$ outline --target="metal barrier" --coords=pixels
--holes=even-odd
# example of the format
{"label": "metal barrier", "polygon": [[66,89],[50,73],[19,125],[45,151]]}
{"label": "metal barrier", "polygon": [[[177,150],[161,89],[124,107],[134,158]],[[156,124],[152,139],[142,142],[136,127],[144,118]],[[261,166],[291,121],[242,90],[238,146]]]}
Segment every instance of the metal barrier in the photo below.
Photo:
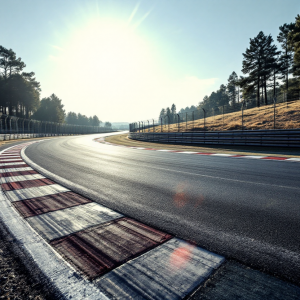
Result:
{"label": "metal barrier", "polygon": [[85,134],[100,133],[111,132],[114,130],[104,127],[95,126],[75,125],[71,124],[59,123],[44,121],[40,121],[29,119],[25,119],[13,116],[2,114],[0,114],[0,140],[23,139],[29,138],[44,137],[52,136],[75,135]]}
{"label": "metal barrier", "polygon": [[207,145],[236,145],[259,146],[288,147],[300,147],[300,129],[290,130],[257,130],[241,131],[237,130],[229,131],[213,131],[193,132],[161,133],[155,133],[129,132],[129,138],[142,141],[178,144]]}

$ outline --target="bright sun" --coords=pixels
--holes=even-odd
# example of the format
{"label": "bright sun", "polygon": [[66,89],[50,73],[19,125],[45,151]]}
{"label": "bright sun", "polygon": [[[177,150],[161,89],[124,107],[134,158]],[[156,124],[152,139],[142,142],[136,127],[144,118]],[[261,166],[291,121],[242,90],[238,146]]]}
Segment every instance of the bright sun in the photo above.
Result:
{"label": "bright sun", "polygon": [[60,60],[61,72],[65,75],[64,81],[78,82],[87,86],[96,84],[99,88],[107,90],[118,87],[118,89],[135,84],[143,79],[146,79],[153,66],[149,47],[144,39],[138,36],[135,32],[134,28],[130,27],[128,24],[111,20],[103,20],[89,23],[86,27],[81,30],[76,32],[68,42],[67,46]]}

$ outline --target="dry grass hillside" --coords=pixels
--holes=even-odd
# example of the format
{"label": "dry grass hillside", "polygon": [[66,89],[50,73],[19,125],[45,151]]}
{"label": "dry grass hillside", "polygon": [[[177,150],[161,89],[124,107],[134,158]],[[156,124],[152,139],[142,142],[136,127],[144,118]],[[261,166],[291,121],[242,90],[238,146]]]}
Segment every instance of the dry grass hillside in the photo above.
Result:
{"label": "dry grass hillside", "polygon": [[[243,112],[243,130],[268,129],[274,129],[274,105],[268,105],[258,108],[245,109]],[[276,104],[275,115],[275,129],[293,129],[300,128],[300,100],[291,102]],[[238,130],[242,129],[242,111],[209,117],[205,119],[205,126],[206,130],[214,131],[225,130]],[[178,123],[174,124],[159,126],[154,126],[154,132],[166,132],[200,131],[204,130],[204,119],[194,120],[196,121],[181,122],[178,129]],[[153,132],[153,127],[145,128],[145,132]]]}

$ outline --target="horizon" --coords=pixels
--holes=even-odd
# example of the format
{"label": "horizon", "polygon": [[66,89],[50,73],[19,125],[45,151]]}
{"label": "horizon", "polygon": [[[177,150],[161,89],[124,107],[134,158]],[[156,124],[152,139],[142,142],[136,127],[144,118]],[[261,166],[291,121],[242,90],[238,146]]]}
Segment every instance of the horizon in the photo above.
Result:
{"label": "horizon", "polygon": [[[220,84],[226,84],[230,74],[234,71],[241,76],[242,56],[249,44],[249,39],[254,37],[261,31],[272,36],[276,45],[280,26],[286,23],[294,22],[300,3],[294,0],[260,1],[210,1],[191,1],[187,2],[173,1],[171,6],[167,1],[155,1],[150,3],[145,1],[90,1],[84,4],[79,1],[68,0],[60,3],[56,0],[48,3],[35,0],[27,3],[19,1],[6,2],[1,5],[8,13],[1,17],[2,28],[8,28],[2,34],[2,46],[12,49],[27,65],[26,70],[35,72],[37,81],[41,83],[41,98],[48,97],[53,93],[62,100],[66,113],[71,111],[89,116],[96,114],[104,122],[129,122],[157,117],[162,108],[170,107],[174,102],[178,111],[187,106],[196,105],[207,95],[219,88]],[[12,13],[15,21],[11,25]]]}

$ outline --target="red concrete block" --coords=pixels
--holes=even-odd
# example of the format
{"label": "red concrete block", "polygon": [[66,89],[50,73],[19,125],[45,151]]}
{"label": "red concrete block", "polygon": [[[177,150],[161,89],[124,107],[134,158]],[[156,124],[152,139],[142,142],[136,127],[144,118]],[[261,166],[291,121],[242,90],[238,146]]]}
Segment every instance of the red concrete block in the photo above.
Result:
{"label": "red concrete block", "polygon": [[264,157],[260,159],[264,159],[277,160],[285,160],[288,158],[286,157],[272,157],[268,156],[270,157]]}
{"label": "red concrete block", "polygon": [[26,164],[20,164],[16,165],[10,165],[0,166],[0,169],[16,168],[21,168],[30,167]]}
{"label": "red concrete block", "polygon": [[0,163],[11,163],[20,162],[24,162],[20,159],[22,158],[18,159],[16,159],[8,161],[6,160],[0,159]]}
{"label": "red concrete block", "polygon": [[195,154],[202,155],[211,155],[215,153],[202,153],[200,152]]}
{"label": "red concrete block", "polygon": [[0,173],[0,177],[9,177],[18,176],[27,175],[40,174],[38,173],[37,172],[33,170],[28,170],[30,171],[26,171],[12,172]]}
{"label": "red concrete block", "polygon": [[128,218],[121,218],[95,227],[84,230],[63,238],[49,242],[53,247],[72,264],[84,273],[90,279],[97,277],[117,267],[121,264],[157,246],[171,238],[171,236],[167,234]]}
{"label": "red concrete block", "polygon": [[54,182],[49,179],[46,178],[44,179],[28,180],[26,181],[12,182],[1,184],[2,189],[6,191],[8,191],[22,189],[34,187],[43,186],[48,185],[55,184]]}
{"label": "red concrete block", "polygon": [[45,213],[59,210],[75,206],[92,202],[92,201],[84,197],[72,192],[66,192],[64,193],[60,193],[42,197],[37,197],[37,198],[14,202],[13,204],[20,214],[25,218],[38,215]]}

